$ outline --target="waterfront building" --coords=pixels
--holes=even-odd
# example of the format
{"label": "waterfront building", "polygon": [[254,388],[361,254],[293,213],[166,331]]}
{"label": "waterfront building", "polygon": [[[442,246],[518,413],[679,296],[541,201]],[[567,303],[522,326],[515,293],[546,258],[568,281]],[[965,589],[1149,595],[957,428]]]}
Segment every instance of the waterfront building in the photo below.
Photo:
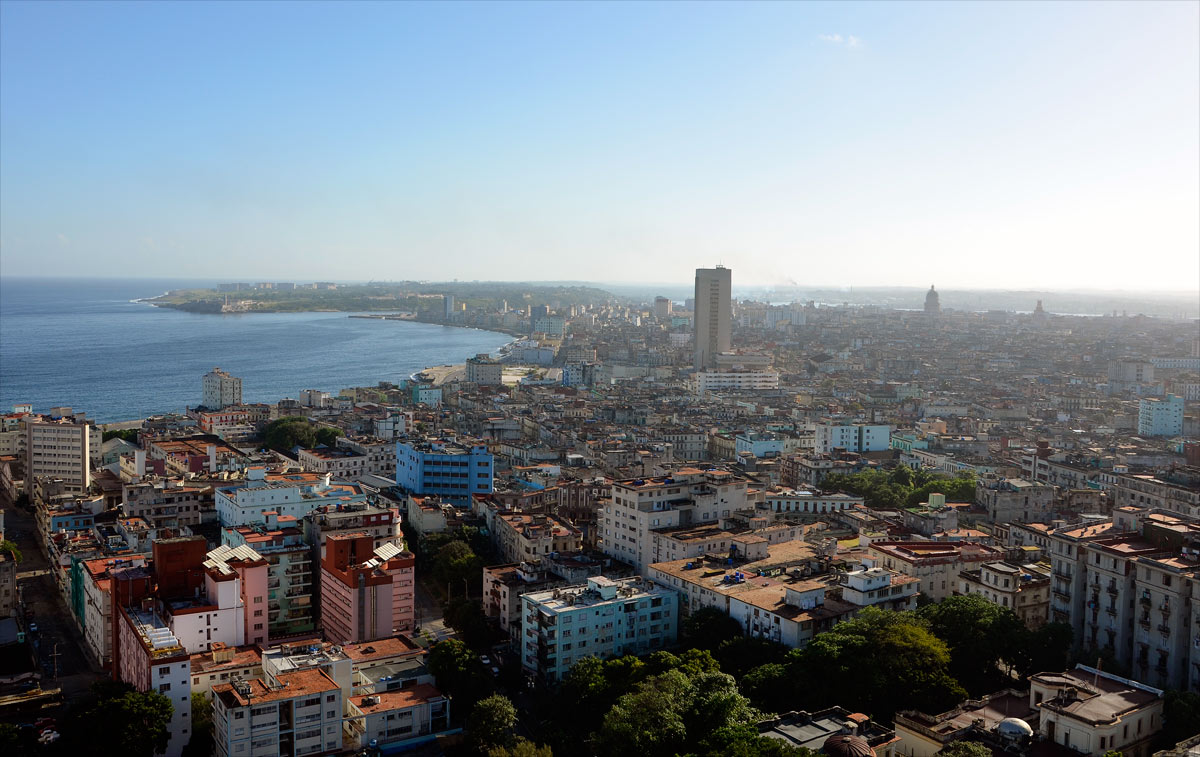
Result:
{"label": "waterfront building", "polygon": [[715,366],[717,353],[730,351],[731,345],[732,303],[731,270],[722,266],[711,269],[696,269],[695,284],[694,351],[693,368],[698,371]]}
{"label": "waterfront building", "polygon": [[242,382],[241,378],[233,376],[219,368],[215,368],[202,376],[202,406],[209,410],[220,410],[230,406],[242,404]]}
{"label": "waterfront building", "polygon": [[469,383],[488,385],[498,385],[502,384],[503,367],[501,363],[485,353],[467,359],[465,365],[465,379]]}

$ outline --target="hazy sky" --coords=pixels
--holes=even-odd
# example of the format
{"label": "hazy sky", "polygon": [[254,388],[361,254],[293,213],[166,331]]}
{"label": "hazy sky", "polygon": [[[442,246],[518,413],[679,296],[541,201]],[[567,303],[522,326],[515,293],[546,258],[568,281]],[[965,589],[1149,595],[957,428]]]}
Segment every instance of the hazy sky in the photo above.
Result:
{"label": "hazy sky", "polygon": [[0,275],[142,275],[269,279],[545,279],[689,281],[694,268],[723,262],[739,284],[908,285],[953,287],[1200,288],[1200,4],[1195,2],[853,3],[529,3],[39,3],[0,2]]}

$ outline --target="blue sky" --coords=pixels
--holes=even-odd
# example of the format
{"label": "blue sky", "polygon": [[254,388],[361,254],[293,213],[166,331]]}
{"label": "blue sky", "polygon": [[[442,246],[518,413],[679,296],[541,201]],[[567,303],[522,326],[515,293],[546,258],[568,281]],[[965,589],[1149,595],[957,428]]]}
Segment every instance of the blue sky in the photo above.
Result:
{"label": "blue sky", "polygon": [[0,2],[0,275],[123,275],[298,279],[569,279],[615,281],[688,281],[694,267],[725,263],[741,283],[839,285],[1191,289],[1200,285],[1200,8],[1198,3],[534,3],[38,3]]}

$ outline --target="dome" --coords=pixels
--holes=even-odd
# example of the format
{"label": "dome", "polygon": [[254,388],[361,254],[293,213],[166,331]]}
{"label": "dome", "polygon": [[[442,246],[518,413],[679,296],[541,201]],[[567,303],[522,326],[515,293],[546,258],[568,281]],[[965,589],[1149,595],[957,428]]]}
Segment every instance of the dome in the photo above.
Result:
{"label": "dome", "polygon": [[1033,736],[1034,732],[1031,726],[1022,719],[1009,717],[1000,721],[996,728],[997,733],[1002,736],[1017,738],[1023,737],[1027,738]]}
{"label": "dome", "polygon": [[866,740],[857,736],[846,734],[836,734],[826,739],[821,751],[829,757],[875,757],[875,753]]}

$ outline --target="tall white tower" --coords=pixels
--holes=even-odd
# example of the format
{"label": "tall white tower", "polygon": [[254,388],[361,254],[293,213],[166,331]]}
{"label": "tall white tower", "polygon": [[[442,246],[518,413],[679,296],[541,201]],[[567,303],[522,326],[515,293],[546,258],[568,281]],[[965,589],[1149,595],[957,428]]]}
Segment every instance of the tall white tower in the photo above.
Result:
{"label": "tall white tower", "polygon": [[242,380],[218,368],[214,368],[211,372],[204,375],[202,379],[202,405],[209,409],[221,409],[228,406],[242,404]]}
{"label": "tall white tower", "polygon": [[715,365],[715,355],[731,350],[731,270],[722,266],[711,269],[697,269],[695,278],[694,345],[694,366],[696,370],[702,370]]}

